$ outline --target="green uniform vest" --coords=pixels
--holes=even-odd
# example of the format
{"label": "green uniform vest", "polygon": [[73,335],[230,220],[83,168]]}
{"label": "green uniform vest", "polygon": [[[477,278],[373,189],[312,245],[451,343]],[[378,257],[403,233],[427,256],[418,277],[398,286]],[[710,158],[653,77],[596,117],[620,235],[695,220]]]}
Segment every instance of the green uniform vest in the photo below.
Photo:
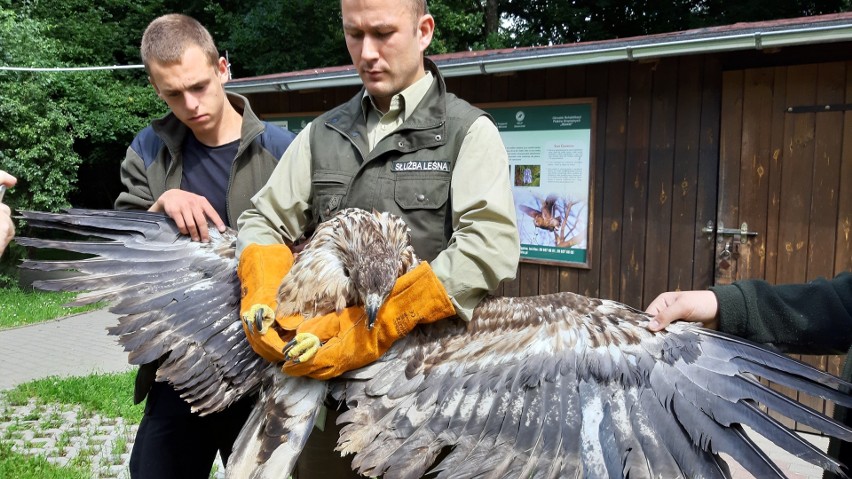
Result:
{"label": "green uniform vest", "polygon": [[425,66],[433,73],[435,80],[418,106],[399,128],[378,142],[374,149],[368,153],[368,139],[365,116],[362,106],[363,90],[349,101],[322,115],[312,123],[311,139],[312,165],[312,213],[315,221],[323,222],[342,209],[352,207],[393,213],[403,218],[412,230],[412,243],[421,258],[431,261],[447,246],[453,232],[450,190],[452,172],[467,131],[475,120],[486,113],[446,91],[445,83],[434,63],[425,58]]}

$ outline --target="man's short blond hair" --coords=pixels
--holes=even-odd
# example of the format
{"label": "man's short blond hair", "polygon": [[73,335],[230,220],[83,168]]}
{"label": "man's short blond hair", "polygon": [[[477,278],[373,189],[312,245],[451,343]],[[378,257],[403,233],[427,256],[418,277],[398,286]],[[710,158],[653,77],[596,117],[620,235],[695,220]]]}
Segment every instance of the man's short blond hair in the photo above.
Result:
{"label": "man's short blond hair", "polygon": [[150,64],[155,61],[159,63],[171,64],[180,62],[186,49],[192,46],[197,46],[205,53],[211,65],[215,65],[219,57],[218,51],[210,33],[196,19],[180,14],[168,14],[157,18],[150,23],[143,34],[140,51],[144,66],[150,73]]}

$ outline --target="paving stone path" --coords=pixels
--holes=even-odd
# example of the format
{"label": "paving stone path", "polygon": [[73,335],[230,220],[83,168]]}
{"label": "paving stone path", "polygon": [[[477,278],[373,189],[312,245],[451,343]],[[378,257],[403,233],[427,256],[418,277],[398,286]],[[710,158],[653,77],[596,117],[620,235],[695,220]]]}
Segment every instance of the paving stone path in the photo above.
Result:
{"label": "paving stone path", "polygon": [[[63,466],[71,465],[84,469],[90,469],[92,479],[129,479],[129,458],[138,425],[128,423],[122,418],[110,418],[84,411],[80,406],[54,403],[40,404],[34,399],[23,405],[12,405],[4,394],[0,393],[0,441],[11,444],[14,451],[22,454],[41,456],[54,465]],[[222,462],[218,458],[211,477],[219,479],[224,477]]]}
{"label": "paving stone path", "polygon": [[4,395],[0,395],[0,440],[11,444],[14,451],[22,454],[44,456],[50,463],[60,466],[72,465],[85,469],[91,469],[93,479],[130,478],[128,467],[130,452],[138,425],[128,423],[122,418],[113,419],[86,412],[76,405],[54,404],[38,404],[33,398],[25,405],[11,405]]}

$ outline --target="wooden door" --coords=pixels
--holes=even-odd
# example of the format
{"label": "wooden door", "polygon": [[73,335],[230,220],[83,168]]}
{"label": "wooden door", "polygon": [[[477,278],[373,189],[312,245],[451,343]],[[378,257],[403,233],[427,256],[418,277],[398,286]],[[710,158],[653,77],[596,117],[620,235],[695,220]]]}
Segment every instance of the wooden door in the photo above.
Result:
{"label": "wooden door", "polygon": [[[761,278],[776,284],[804,282],[820,277],[831,277],[842,271],[852,270],[852,109],[846,110],[852,102],[852,62],[827,63],[730,71],[723,74],[720,150],[719,198],[717,219],[725,228],[738,229],[745,223],[745,228],[758,234],[744,238],[720,234],[710,235],[716,243],[716,284],[725,284],[738,279]],[[843,356],[798,356],[804,361],[839,375]],[[831,412],[831,405],[817,399],[801,397],[803,401],[816,409]]]}

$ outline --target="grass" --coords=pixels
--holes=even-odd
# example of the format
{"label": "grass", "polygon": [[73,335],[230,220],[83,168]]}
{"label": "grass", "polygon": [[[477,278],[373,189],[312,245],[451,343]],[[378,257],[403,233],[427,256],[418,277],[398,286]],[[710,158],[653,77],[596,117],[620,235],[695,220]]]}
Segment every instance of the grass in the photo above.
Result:
{"label": "grass", "polygon": [[31,397],[42,403],[54,402],[63,404],[80,405],[85,411],[113,418],[121,417],[131,423],[135,424],[142,420],[143,405],[133,405],[132,393],[134,386],[135,370],[118,373],[93,374],[88,376],[63,378],[51,377],[31,381],[20,385],[6,393],[7,400],[14,405],[26,404]]}
{"label": "grass", "polygon": [[27,290],[14,287],[12,288],[0,288],[0,330],[47,321],[60,317],[101,308],[102,304],[96,304],[79,307],[66,307],[62,306],[75,298],[75,293],[62,293]]}
{"label": "grass", "polygon": [[91,477],[91,470],[76,466],[57,467],[51,464],[43,457],[23,455],[13,452],[10,444],[0,442],[0,477],[4,478],[27,479],[85,479]]}

